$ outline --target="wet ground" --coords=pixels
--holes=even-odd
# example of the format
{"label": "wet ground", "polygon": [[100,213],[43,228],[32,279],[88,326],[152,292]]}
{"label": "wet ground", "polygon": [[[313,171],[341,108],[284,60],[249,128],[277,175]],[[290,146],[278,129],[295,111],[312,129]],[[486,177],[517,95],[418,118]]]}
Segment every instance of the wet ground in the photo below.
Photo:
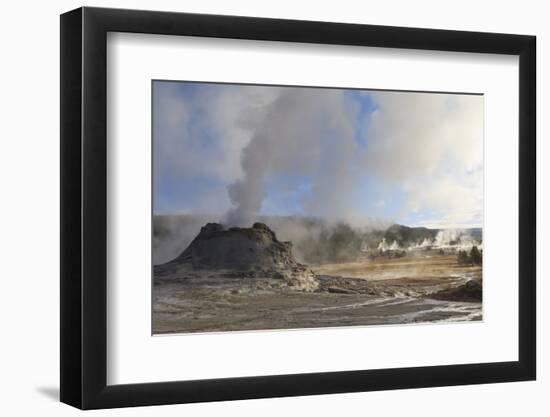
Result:
{"label": "wet ground", "polygon": [[342,264],[312,266],[319,282],[319,288],[313,292],[297,291],[280,279],[266,278],[231,278],[218,271],[184,271],[175,276],[156,276],[153,291],[153,333],[215,332],[237,330],[284,329],[433,322],[482,320],[481,301],[457,300],[450,301],[438,299],[437,294],[457,288],[472,280],[479,281],[481,277],[481,266],[458,266],[455,255],[437,255],[433,254],[395,259],[380,259]]}

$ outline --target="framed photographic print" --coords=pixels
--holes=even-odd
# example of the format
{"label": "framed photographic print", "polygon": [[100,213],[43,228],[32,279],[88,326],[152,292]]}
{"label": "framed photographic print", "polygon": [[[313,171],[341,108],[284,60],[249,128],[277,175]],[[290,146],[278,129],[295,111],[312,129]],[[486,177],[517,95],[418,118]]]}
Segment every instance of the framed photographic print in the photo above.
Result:
{"label": "framed photographic print", "polygon": [[85,409],[533,380],[536,374],[535,37],[530,36],[241,17],[93,8],[81,8],[61,15],[61,401]]}

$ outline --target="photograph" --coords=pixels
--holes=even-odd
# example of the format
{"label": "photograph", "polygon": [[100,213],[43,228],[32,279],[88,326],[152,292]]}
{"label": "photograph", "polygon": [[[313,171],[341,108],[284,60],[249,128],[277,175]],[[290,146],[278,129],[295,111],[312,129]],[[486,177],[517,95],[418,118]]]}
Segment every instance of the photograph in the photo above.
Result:
{"label": "photograph", "polygon": [[[331,11],[292,4],[292,8],[260,12],[242,6],[154,10],[145,5],[128,8],[95,7],[64,5],[54,31],[47,10],[33,21],[42,35],[29,31],[27,47],[14,42],[18,72],[33,72],[43,53],[57,62],[40,67],[45,82],[33,83],[33,94],[21,94],[22,82],[14,82],[13,107],[24,110],[13,126],[25,138],[6,141],[23,145],[24,163],[7,151],[16,199],[4,205],[23,217],[5,216],[15,228],[8,243],[18,255],[7,257],[9,283],[30,284],[20,273],[28,261],[29,236],[41,240],[38,266],[51,263],[57,283],[47,281],[42,267],[37,277],[40,287],[7,292],[8,335],[17,334],[15,346],[50,346],[26,367],[15,361],[6,381],[29,381],[35,392],[11,395],[10,408],[59,406],[69,413],[130,407],[138,413],[214,410],[209,414],[254,415],[273,413],[334,415],[348,409],[365,409],[384,415],[390,402],[397,413],[439,415],[452,403],[456,415],[469,414],[474,403],[479,414],[536,415],[544,404],[538,344],[548,336],[540,330],[540,281],[540,238],[541,166],[537,143],[539,89],[540,39],[550,32],[543,18],[524,5],[508,10],[478,10],[473,21],[470,7],[439,13],[414,5],[403,20],[393,4],[373,11],[339,4]],[[56,169],[54,193],[44,186],[42,165]],[[48,123],[60,132],[57,146],[44,139]],[[30,117],[28,104],[40,100],[46,110]],[[22,307],[20,294],[28,295],[41,313]],[[42,212],[45,199],[51,197],[54,222]],[[22,234],[20,225],[34,221],[41,226]],[[49,37],[59,51],[50,53],[43,41]],[[16,184],[22,173],[29,173],[27,186]],[[469,401],[456,401],[457,392],[468,392]]]}
{"label": "photograph", "polygon": [[482,315],[484,97],[480,94],[217,83],[170,80],[152,80],[152,260],[152,334],[190,333],[481,321]]}

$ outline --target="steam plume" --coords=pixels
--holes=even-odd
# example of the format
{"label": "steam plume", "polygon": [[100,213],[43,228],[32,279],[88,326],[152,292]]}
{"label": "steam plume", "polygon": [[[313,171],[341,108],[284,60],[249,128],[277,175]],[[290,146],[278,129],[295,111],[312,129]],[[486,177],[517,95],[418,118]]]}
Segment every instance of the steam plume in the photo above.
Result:
{"label": "steam plume", "polygon": [[357,167],[358,159],[354,157],[356,153],[357,144],[354,140],[353,124],[356,108],[344,100],[344,92],[337,90],[300,89],[281,89],[279,96],[270,104],[260,119],[251,127],[254,132],[250,141],[241,154],[241,165],[244,176],[228,186],[228,194],[233,205],[225,217],[225,223],[232,225],[246,225],[258,217],[265,197],[266,177],[280,176],[297,177],[307,184],[309,191],[302,196],[301,204],[309,215],[323,217],[345,216],[354,214],[347,198],[357,183],[357,176],[353,174]]}

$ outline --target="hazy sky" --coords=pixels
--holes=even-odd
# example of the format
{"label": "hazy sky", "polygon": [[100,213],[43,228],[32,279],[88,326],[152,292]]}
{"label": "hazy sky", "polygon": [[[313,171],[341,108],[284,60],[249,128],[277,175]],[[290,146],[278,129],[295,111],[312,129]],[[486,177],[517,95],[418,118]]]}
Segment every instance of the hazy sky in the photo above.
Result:
{"label": "hazy sky", "polygon": [[153,89],[154,213],[219,213],[227,223],[245,225],[259,215],[305,215],[363,223],[369,219],[384,219],[408,225],[422,225],[438,227],[477,226],[482,225],[483,189],[483,96],[307,88],[278,87],[154,81]]}

